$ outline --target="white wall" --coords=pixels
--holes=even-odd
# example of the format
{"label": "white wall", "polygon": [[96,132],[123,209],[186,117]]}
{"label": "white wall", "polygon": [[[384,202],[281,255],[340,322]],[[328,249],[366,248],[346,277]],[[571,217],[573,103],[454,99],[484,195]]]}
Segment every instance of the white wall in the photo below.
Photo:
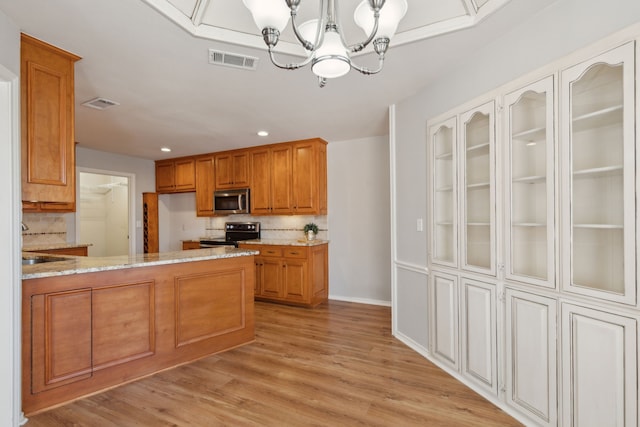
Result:
{"label": "white wall", "polygon": [[[426,174],[428,170],[426,160],[426,120],[477,97],[619,30],[640,21],[640,3],[636,0],[610,0],[606,2],[599,0],[559,0],[550,6],[512,29],[478,51],[474,56],[463,59],[454,69],[443,72],[441,77],[412,97],[397,104],[396,109],[395,160],[395,189],[397,219],[394,225],[397,229],[396,243],[397,259],[396,267],[403,264],[414,264],[426,268],[427,256],[426,235],[410,229],[416,218],[427,216],[426,197]],[[424,289],[426,278],[419,275],[398,275],[396,285],[402,295],[395,307],[406,325],[413,323],[426,326],[426,306],[417,307],[412,302],[424,298]],[[424,335],[409,327],[400,325],[399,331],[420,342],[425,339]],[[448,36],[442,36],[442,42],[446,44]]]}
{"label": "white wall", "polygon": [[2,203],[0,203],[0,239],[6,243],[0,246],[0,269],[3,273],[3,286],[0,286],[0,340],[3,344],[0,348],[0,425],[17,426],[21,422],[20,363],[20,317],[21,283],[19,279],[20,267],[19,263],[21,246],[19,227],[20,217],[20,179],[19,100],[19,28],[0,11],[0,177],[5,189],[2,193]]}
{"label": "white wall", "polygon": [[[130,187],[135,189],[135,205],[130,207],[135,211],[135,220],[142,222],[142,192],[155,192],[155,166],[152,160],[114,154],[86,148],[80,146],[76,148],[76,166],[94,169],[134,174],[135,184]],[[143,243],[142,228],[136,228],[136,253],[143,253]],[[75,241],[75,236],[68,236],[68,240]],[[71,221],[75,225],[75,215]],[[75,228],[71,231],[76,232]]]}
{"label": "white wall", "polygon": [[390,229],[389,145],[387,136],[329,143],[327,151],[328,162],[328,185],[329,265],[330,298],[381,304],[390,304],[391,298]]}

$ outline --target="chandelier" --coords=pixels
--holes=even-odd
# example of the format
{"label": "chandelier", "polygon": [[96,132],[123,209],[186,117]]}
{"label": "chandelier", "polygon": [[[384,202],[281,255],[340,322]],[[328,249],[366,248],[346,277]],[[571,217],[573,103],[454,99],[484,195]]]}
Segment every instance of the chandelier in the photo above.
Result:
{"label": "chandelier", "polygon": [[[341,77],[353,69],[365,75],[376,74],[382,70],[385,55],[391,39],[395,33],[399,22],[407,13],[407,0],[363,0],[354,10],[354,21],[364,32],[367,38],[363,41],[348,47],[340,29],[336,6],[337,0],[326,0],[326,13],[323,15],[325,0],[319,0],[319,18],[310,20],[298,25],[296,19],[301,0],[243,0],[244,5],[250,10],[257,27],[261,30],[272,63],[280,69],[295,70],[310,64],[313,72],[318,78],[320,87],[324,87],[328,79]],[[282,64],[277,61],[274,55],[274,49],[278,42],[281,33],[289,21],[290,16],[294,34],[307,53],[306,59],[299,63]],[[354,64],[350,55],[361,51],[372,42],[379,62],[377,69],[371,69]]]}

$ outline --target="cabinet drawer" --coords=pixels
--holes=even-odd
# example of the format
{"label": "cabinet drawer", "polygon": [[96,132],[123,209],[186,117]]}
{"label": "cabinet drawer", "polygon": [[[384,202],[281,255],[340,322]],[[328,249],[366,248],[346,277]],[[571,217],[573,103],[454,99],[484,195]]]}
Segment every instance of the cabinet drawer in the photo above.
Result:
{"label": "cabinet drawer", "polygon": [[288,258],[297,258],[302,259],[307,258],[308,254],[307,248],[301,247],[293,247],[291,248],[286,248],[284,251],[284,256]]}
{"label": "cabinet drawer", "polygon": [[282,248],[276,247],[261,247],[259,248],[260,254],[261,256],[266,257],[282,257]]}

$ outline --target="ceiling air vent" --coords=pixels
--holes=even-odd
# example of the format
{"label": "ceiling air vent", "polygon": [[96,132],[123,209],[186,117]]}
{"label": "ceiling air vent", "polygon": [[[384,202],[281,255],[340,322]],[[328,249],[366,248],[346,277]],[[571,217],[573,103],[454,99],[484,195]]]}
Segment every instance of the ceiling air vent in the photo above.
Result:
{"label": "ceiling air vent", "polygon": [[119,103],[103,98],[98,97],[88,101],[84,102],[82,105],[96,109],[101,110],[107,109],[108,108],[114,106],[120,105]]}
{"label": "ceiling air vent", "polygon": [[219,65],[250,70],[254,70],[257,68],[258,58],[244,55],[209,49],[209,64]]}

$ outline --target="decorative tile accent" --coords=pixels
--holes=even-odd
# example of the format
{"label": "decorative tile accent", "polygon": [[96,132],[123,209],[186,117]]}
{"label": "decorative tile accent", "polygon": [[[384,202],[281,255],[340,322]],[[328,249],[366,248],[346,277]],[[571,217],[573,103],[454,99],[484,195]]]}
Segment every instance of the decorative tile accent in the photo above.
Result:
{"label": "decorative tile accent", "polygon": [[305,224],[312,222],[318,225],[319,231],[317,238],[326,241],[328,232],[327,221],[327,216],[323,215],[319,216],[306,216],[302,215],[282,216],[262,216],[240,215],[232,215],[230,216],[209,218],[209,222],[206,227],[206,232],[207,236],[221,236],[225,234],[225,222],[261,222],[261,237],[264,239],[299,239],[304,237],[303,230]]}
{"label": "decorative tile accent", "polygon": [[44,244],[53,244],[66,243],[67,227],[65,217],[59,214],[24,213],[22,221],[30,228],[22,232],[23,246],[28,246]]}

